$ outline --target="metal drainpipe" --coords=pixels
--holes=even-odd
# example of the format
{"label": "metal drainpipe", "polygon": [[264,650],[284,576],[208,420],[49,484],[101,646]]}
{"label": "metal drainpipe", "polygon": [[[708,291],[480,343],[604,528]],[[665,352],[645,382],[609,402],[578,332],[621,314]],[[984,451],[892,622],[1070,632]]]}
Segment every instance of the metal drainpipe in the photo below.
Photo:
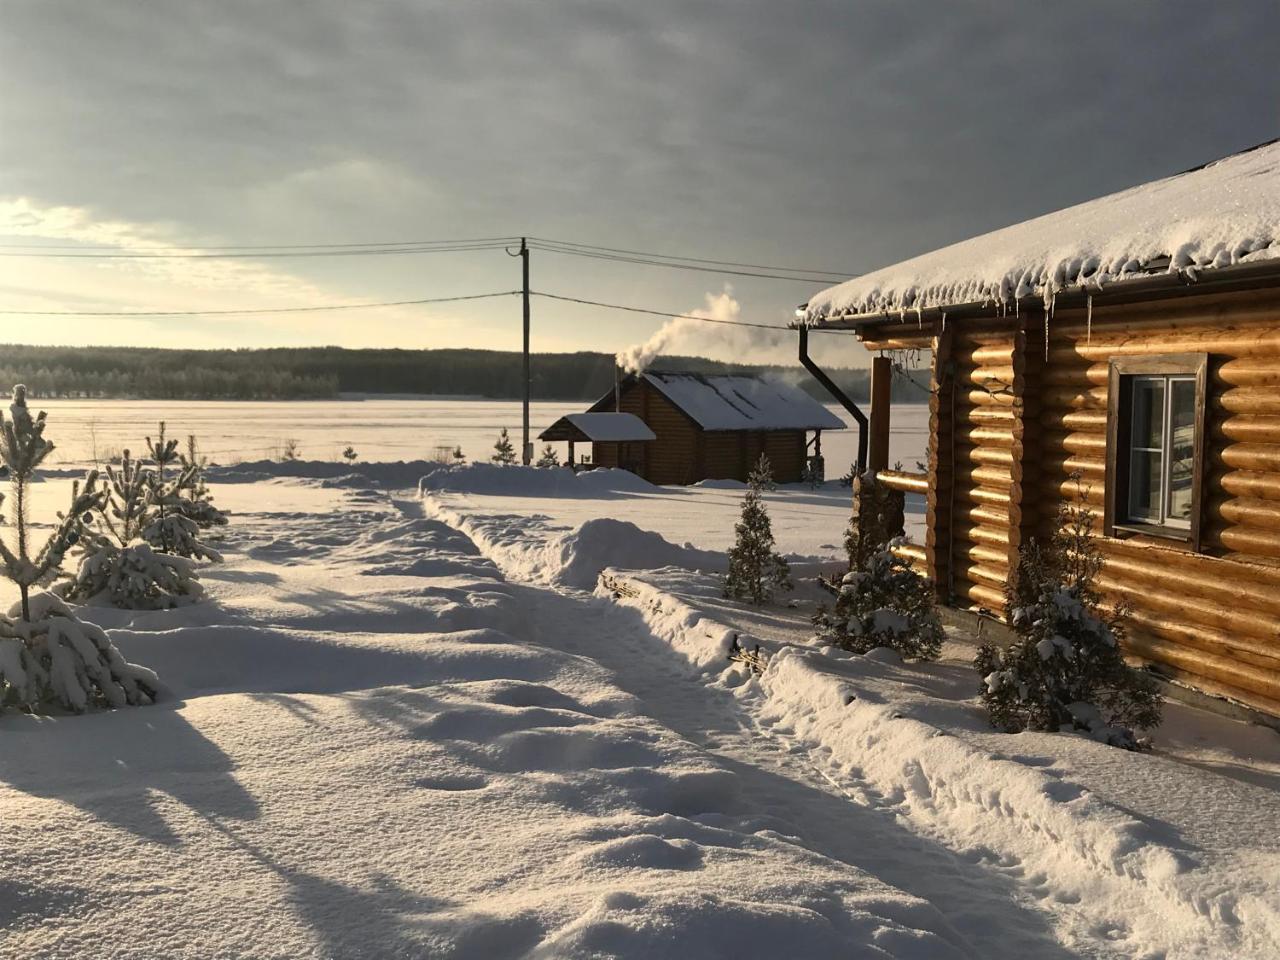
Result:
{"label": "metal drainpipe", "polygon": [[808,355],[808,327],[801,324],[798,328],[799,338],[799,359],[803,367],[853,416],[859,427],[859,433],[857,457],[857,473],[860,477],[865,473],[867,466],[869,442],[869,425],[868,418],[859,408],[816,364]]}

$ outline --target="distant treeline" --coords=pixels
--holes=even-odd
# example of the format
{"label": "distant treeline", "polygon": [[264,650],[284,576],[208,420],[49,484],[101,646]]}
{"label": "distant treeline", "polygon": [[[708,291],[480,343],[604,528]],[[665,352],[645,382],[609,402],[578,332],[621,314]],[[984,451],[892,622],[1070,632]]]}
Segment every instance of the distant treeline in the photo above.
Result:
{"label": "distant treeline", "polygon": [[[520,353],[469,349],[414,350],[323,347],[226,350],[183,350],[123,347],[59,347],[0,344],[0,388],[22,381],[34,396],[84,398],[284,400],[336,398],[340,393],[421,394],[517,399],[521,396],[522,359]],[[535,354],[532,359],[532,397],[539,400],[583,401],[596,399],[608,392],[615,376],[612,355],[582,352],[562,354]],[[828,400],[822,388],[799,368],[724,363],[700,358],[664,357],[653,364],[655,370],[713,373],[785,373],[813,395]],[[837,368],[827,372],[854,399],[866,400],[868,375],[865,369]],[[905,382],[895,382],[895,401],[916,402],[925,399],[925,392]],[[925,383],[925,374],[916,373],[916,382]]]}

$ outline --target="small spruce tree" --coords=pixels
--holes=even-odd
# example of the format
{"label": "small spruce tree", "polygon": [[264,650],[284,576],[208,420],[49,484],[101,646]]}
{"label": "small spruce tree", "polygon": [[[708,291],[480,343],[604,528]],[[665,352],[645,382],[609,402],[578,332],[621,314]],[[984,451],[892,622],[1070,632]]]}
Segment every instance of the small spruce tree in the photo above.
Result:
{"label": "small spruce tree", "polygon": [[1122,655],[1124,605],[1106,613],[1095,581],[1105,562],[1091,530],[1097,518],[1077,477],[1077,503],[1059,502],[1054,534],[1043,543],[1032,540],[1021,548],[1017,574],[1006,588],[1006,605],[1016,638],[1005,650],[988,643],[980,648],[974,663],[981,679],[980,695],[994,726],[1012,733],[1024,730],[1078,730],[1106,743],[1130,749],[1143,745],[1134,730],[1155,728],[1161,720],[1161,702],[1154,679],[1127,666]]}
{"label": "small spruce tree", "polygon": [[560,460],[558,454],[551,444],[547,443],[544,447],[539,458],[535,465],[540,468],[552,468],[560,466]]}
{"label": "small spruce tree", "polygon": [[494,446],[495,452],[491,458],[491,462],[502,465],[512,465],[516,463],[516,456],[513,444],[509,436],[508,429],[503,427]]}
{"label": "small spruce tree", "polygon": [[177,438],[166,438],[166,425],[162,420],[159,425],[158,440],[146,439],[149,455],[155,468],[147,472],[150,487],[148,515],[139,536],[156,551],[174,556],[219,562],[223,559],[219,553],[200,541],[200,526],[187,515],[189,501],[181,492],[191,484],[196,465],[180,466],[176,475],[170,479],[166,468],[180,461]]}
{"label": "small spruce tree", "polygon": [[460,445],[454,448],[452,455],[452,460],[455,465],[462,465],[465,461],[465,455]]}
{"label": "small spruce tree", "polygon": [[77,602],[103,602],[124,609],[163,609],[199,599],[204,595],[191,559],[157,552],[140,537],[151,521],[153,492],[156,488],[150,471],[132,459],[126,449],[119,471],[108,464],[105,502],[77,545],[81,560],[74,578],[53,588],[64,598]]}
{"label": "small spruce tree", "polygon": [[770,463],[763,453],[749,476],[748,487],[743,501],[740,518],[735,527],[735,543],[728,553],[728,569],[724,582],[724,596],[749,601],[757,605],[765,603],[779,590],[792,588],[789,566],[784,558],[774,550],[775,541],[766,507],[762,497],[763,492],[774,488]]}
{"label": "small spruce tree", "polygon": [[202,529],[225,525],[229,522],[226,514],[213,504],[213,497],[208,489],[205,479],[206,457],[199,452],[195,435],[188,435],[186,452],[180,455],[180,464],[184,471],[184,483],[177,492],[186,499],[181,508],[184,515],[195,522]]}
{"label": "small spruce tree", "polygon": [[21,600],[0,623],[0,705],[41,712],[57,706],[79,712],[94,706],[114,707],[152,702],[159,683],[153,671],[126,662],[104,631],[95,625],[81,622],[59,596],[46,592],[31,595],[31,588],[47,584],[58,572],[66,551],[78,542],[94,511],[102,507],[103,493],[97,489],[98,473],[90,471],[83,484],[74,483],[70,505],[43,546],[34,552],[30,543],[29,486],[37,468],[55,447],[44,435],[47,415],[42,411],[33,419],[26,403],[26,387],[14,386],[9,420],[0,417],[0,460],[12,483],[14,512],[14,534],[12,546],[0,537],[0,556],[4,574],[18,585]]}
{"label": "small spruce tree", "polygon": [[358,453],[353,446],[349,445],[342,451],[342,457],[349,463],[354,463],[358,457]]}

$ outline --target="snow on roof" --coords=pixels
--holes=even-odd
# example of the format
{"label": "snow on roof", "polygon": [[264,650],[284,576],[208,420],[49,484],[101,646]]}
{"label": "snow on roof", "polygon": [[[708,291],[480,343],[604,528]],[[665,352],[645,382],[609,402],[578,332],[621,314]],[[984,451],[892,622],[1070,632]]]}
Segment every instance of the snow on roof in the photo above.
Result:
{"label": "snow on roof", "polygon": [[1047,301],[1064,288],[1085,287],[1095,290],[1107,283],[1163,271],[1196,277],[1197,271],[1280,258],[1280,143],[1279,139],[1181,174],[1135,187],[970,239],[850,280],[819,293],[806,306],[803,322],[816,323],[839,316],[885,312],[898,313],[965,303],[1009,302],[1028,297],[1042,297]]}
{"label": "snow on roof", "polygon": [[748,376],[665,373],[644,373],[644,378],[706,431],[756,430],[843,429],[845,423],[798,387],[777,380]]}
{"label": "snow on roof", "polygon": [[547,435],[557,431],[557,427],[566,422],[579,431],[586,440],[605,442],[629,442],[653,440],[656,434],[638,417],[629,413],[609,412],[567,414],[541,434],[539,439],[553,439]]}

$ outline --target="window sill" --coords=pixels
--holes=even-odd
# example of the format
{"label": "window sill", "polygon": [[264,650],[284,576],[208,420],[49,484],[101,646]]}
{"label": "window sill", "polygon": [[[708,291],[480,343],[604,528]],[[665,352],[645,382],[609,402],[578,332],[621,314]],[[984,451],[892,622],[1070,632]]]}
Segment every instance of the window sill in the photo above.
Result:
{"label": "window sill", "polygon": [[1114,524],[1114,536],[1118,538],[1125,538],[1135,536],[1145,536],[1182,544],[1188,548],[1192,548],[1192,535],[1190,530],[1157,525],[1128,522]]}

